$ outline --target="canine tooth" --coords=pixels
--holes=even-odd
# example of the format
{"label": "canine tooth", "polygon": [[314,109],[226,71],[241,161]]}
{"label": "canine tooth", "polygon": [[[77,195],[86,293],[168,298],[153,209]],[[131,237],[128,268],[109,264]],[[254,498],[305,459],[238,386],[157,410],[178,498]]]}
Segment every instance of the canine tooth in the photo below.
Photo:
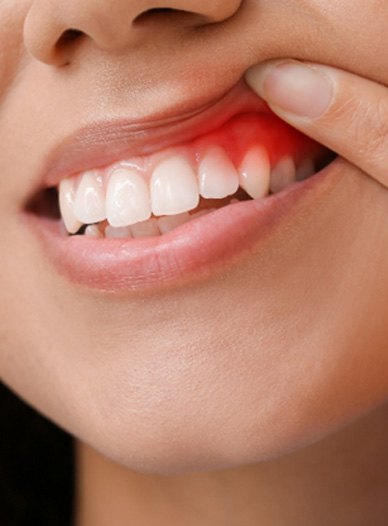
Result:
{"label": "canine tooth", "polygon": [[314,161],[310,158],[305,158],[299,165],[296,170],[296,179],[297,181],[301,181],[315,174],[315,166]]}
{"label": "canine tooth", "polygon": [[102,232],[100,231],[99,226],[94,224],[95,225],[88,225],[85,230],[85,236],[89,237],[98,238],[102,238],[103,236]]}
{"label": "canine tooth", "polygon": [[131,230],[129,226],[125,227],[114,227],[110,225],[107,225],[105,229],[105,237],[108,238],[130,238],[132,237],[131,232]]}
{"label": "canine tooth", "polygon": [[130,226],[131,233],[134,238],[138,238],[149,237],[160,236],[160,231],[158,225],[157,218],[151,218],[146,221],[137,223]]}
{"label": "canine tooth", "polygon": [[291,184],[295,181],[295,166],[294,162],[292,158],[287,156],[282,158],[275,166],[272,170],[271,174],[270,185],[270,189],[273,194],[279,192]]}
{"label": "canine tooth", "polygon": [[99,222],[105,219],[105,198],[103,190],[103,185],[102,176],[96,171],[90,171],[84,173],[81,177],[79,185],[76,193],[74,207],[74,214],[78,220],[86,224]]}
{"label": "canine tooth", "polygon": [[74,213],[75,187],[74,183],[75,181],[71,179],[62,180],[59,186],[59,202],[61,214],[64,223],[67,231],[71,234],[76,233],[82,225],[82,223],[76,217]]}
{"label": "canine tooth", "polygon": [[114,171],[109,179],[106,198],[106,216],[110,225],[114,227],[125,227],[150,218],[151,214],[150,198],[148,186],[143,177],[134,170],[123,168],[119,168]]}
{"label": "canine tooth", "polygon": [[268,153],[266,149],[260,146],[257,146],[249,150],[243,159],[239,168],[240,186],[246,191],[248,195],[254,199],[261,198],[267,195],[269,192],[271,169]]}
{"label": "canine tooth", "polygon": [[233,164],[223,149],[219,147],[212,147],[207,151],[199,165],[199,183],[200,195],[205,198],[223,198],[233,194],[237,191],[239,184],[238,174]]}
{"label": "canine tooth", "polygon": [[161,162],[154,170],[151,180],[151,196],[152,210],[155,216],[168,215],[175,215],[197,208],[199,201],[199,196],[197,179],[192,167],[183,157],[178,155],[169,158]]}
{"label": "canine tooth", "polygon": [[187,212],[172,216],[165,216],[158,219],[158,224],[161,234],[165,234],[182,225],[191,219],[191,215]]}

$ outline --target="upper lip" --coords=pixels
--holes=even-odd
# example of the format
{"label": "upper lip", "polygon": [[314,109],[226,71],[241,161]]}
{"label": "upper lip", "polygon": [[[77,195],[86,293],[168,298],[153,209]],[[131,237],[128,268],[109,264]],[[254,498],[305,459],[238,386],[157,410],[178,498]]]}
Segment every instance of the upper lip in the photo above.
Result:
{"label": "upper lip", "polygon": [[150,154],[162,149],[192,140],[200,135],[208,133],[220,126],[237,114],[254,111],[266,112],[270,111],[266,103],[250,90],[242,79],[236,85],[215,99],[205,101],[204,103],[183,113],[166,112],[162,117],[145,119],[139,123],[129,119],[99,121],[86,126],[78,130],[59,144],[49,153],[43,169],[43,187],[49,187],[57,186],[61,180],[85,171],[106,166],[115,162],[137,156]]}

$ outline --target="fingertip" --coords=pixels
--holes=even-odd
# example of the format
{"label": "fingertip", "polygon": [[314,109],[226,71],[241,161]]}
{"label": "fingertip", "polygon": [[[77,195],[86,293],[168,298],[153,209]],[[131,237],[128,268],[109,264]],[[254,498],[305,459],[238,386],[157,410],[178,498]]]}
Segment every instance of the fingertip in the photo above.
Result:
{"label": "fingertip", "polygon": [[270,71],[279,61],[272,60],[257,64],[248,69],[244,77],[246,82],[251,89],[259,96],[265,99],[266,95],[264,91],[264,82],[268,75]]}
{"label": "fingertip", "polygon": [[248,70],[245,77],[248,84],[256,93],[269,103],[271,107],[287,113],[289,117],[295,116],[299,118],[316,119],[324,115],[330,106],[333,99],[334,87],[332,80],[320,67],[293,60],[282,60],[280,61],[272,61],[255,66]]}

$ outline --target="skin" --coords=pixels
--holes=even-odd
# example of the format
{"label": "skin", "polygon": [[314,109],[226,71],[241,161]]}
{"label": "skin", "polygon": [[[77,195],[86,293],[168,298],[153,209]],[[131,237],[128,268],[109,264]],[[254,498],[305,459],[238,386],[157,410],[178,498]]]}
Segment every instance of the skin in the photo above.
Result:
{"label": "skin", "polygon": [[[358,153],[362,144],[382,145],[380,119],[383,104],[376,105],[376,82],[388,86],[386,35],[387,3],[383,0],[340,2],[323,0],[171,1],[35,0],[0,0],[0,114],[1,232],[0,323],[0,367],[3,380],[25,400],[79,439],[79,525],[123,524],[124,518],[140,524],[230,524],[345,525],[386,524],[388,477],[384,438],[387,432],[388,360],[387,350],[388,275],[387,189],[381,181],[387,148],[373,148],[368,163]],[[30,231],[20,220],[20,212],[40,174],[49,150],[80,127],[99,118],[126,115],[139,120],[170,108],[184,108],[195,100],[224,93],[254,64],[284,56],[343,69],[342,95],[327,116],[310,123],[288,120],[344,156],[319,206],[307,199],[291,231],[279,230],[265,246],[220,275],[194,285],[157,294],[116,298],[78,287],[58,276]],[[132,21],[151,7],[166,7],[189,12],[150,16],[139,32]],[[53,47],[65,29],[81,29],[88,36]],[[331,128],[347,118],[343,133],[331,133]],[[350,87],[356,81],[361,87],[355,99]]]}

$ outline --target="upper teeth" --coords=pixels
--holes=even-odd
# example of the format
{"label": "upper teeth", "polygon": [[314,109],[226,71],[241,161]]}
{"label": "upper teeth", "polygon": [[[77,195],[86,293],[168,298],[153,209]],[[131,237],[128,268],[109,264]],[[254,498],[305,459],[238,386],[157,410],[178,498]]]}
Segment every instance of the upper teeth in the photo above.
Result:
{"label": "upper teeth", "polygon": [[287,156],[283,158],[276,164],[272,170],[270,185],[270,189],[272,193],[276,193],[282,190],[295,181],[296,175],[296,170],[294,162],[292,158]]}
{"label": "upper teeth", "polygon": [[84,173],[79,182],[79,186],[75,195],[74,208],[74,214],[77,219],[85,224],[90,223],[95,223],[104,220],[106,216],[105,207],[105,201],[102,175],[97,171],[93,171]]}
{"label": "upper teeth", "polygon": [[[239,179],[238,174],[232,162],[223,150],[219,147],[213,147],[207,151],[199,165],[199,190],[202,197],[207,198],[223,198],[229,195],[233,195],[237,190],[239,186]],[[262,176],[269,177],[269,173]]]}
{"label": "upper teeth", "polygon": [[[153,214],[158,216],[163,215],[174,215],[194,209],[198,206],[199,200],[199,192],[197,178],[194,170],[188,161],[182,156],[174,156],[163,161],[157,166],[152,175],[151,182],[151,206]],[[222,175],[219,171],[218,176]]]}
{"label": "upper teeth", "polygon": [[241,187],[253,198],[258,198],[268,193],[270,181],[270,177],[262,177],[261,174],[270,174],[271,168],[267,152],[263,147],[259,146],[252,149],[245,155],[239,168],[240,182]]}
{"label": "upper teeth", "polygon": [[[215,146],[206,150],[201,157],[193,159],[181,152],[173,152],[161,160],[147,171],[128,163],[118,163],[109,169],[88,171],[75,178],[62,180],[59,189],[59,200],[62,217],[68,233],[76,233],[83,224],[92,224],[107,220],[111,227],[123,229],[119,231],[109,231],[109,236],[123,236],[128,232],[123,227],[139,224],[139,233],[146,223],[149,230],[152,226],[149,221],[151,215],[160,216],[180,215],[175,224],[183,223],[184,213],[197,208],[200,197],[221,199],[234,194],[240,185],[252,198],[260,198],[268,194],[270,189],[275,192],[294,182],[298,176],[294,161],[288,156],[279,161],[272,171],[267,151],[261,145],[250,148],[237,169],[222,147]],[[301,162],[300,178],[304,178],[313,173],[314,169],[313,162],[309,159]],[[90,234],[98,236],[97,231],[88,229]],[[171,222],[160,231],[171,229]]]}
{"label": "upper teeth", "polygon": [[143,177],[133,169],[120,168],[112,173],[108,183],[106,197],[106,217],[110,225],[114,227],[122,227],[146,220],[151,217],[151,210],[148,186]]}

